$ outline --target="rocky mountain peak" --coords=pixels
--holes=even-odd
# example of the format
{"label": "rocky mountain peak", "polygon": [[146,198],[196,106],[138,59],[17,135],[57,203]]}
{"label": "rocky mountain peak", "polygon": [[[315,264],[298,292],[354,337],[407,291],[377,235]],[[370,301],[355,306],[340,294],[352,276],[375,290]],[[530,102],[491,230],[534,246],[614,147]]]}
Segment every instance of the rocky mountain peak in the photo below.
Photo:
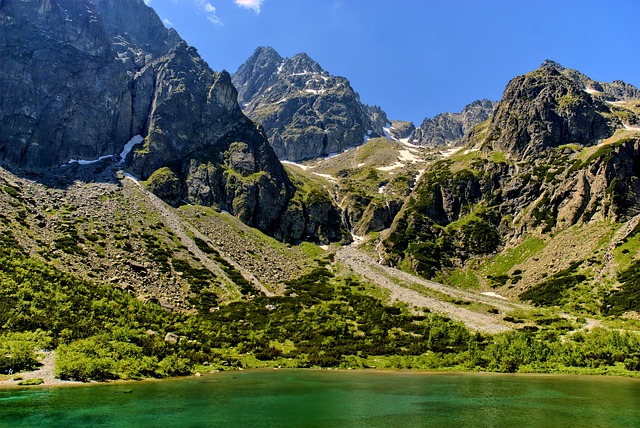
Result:
{"label": "rocky mountain peak", "polygon": [[548,148],[557,147],[563,144],[577,143],[583,145],[592,145],[612,134],[619,121],[610,115],[610,109],[607,104],[591,96],[580,84],[566,76],[563,71],[554,66],[545,66],[525,75],[514,78],[509,82],[490,122],[484,148],[505,151],[519,158],[534,156]]}
{"label": "rocky mountain peak", "polygon": [[[342,239],[341,224],[325,215],[331,202],[305,205],[293,200],[295,188],[276,156],[262,129],[244,115],[238,104],[238,95],[228,72],[214,72],[193,48],[180,38],[174,30],[166,29],[157,14],[141,0],[1,0],[0,8],[0,161],[28,172],[63,175],[78,164],[109,163],[105,159],[122,160],[126,170],[144,181],[147,188],[172,205],[187,203],[214,207],[234,214],[244,222],[282,240],[295,241],[304,238],[333,241]],[[256,51],[252,63],[245,68],[251,75],[264,75],[267,80],[276,73],[282,60],[273,49],[263,48]],[[269,84],[265,81],[257,85],[258,89]]]}
{"label": "rocky mountain peak", "polygon": [[580,87],[591,95],[606,101],[624,101],[632,99],[640,99],[640,90],[629,84],[621,80],[615,80],[610,83],[596,81],[582,73],[574,69],[566,68],[554,61],[548,59],[544,61],[540,68],[543,69],[547,68],[555,70],[576,83]]}
{"label": "rocky mountain peak", "polygon": [[234,84],[238,92],[238,101],[243,105],[249,102],[254,95],[267,89],[273,82],[274,76],[282,65],[283,59],[276,50],[270,47],[258,47],[250,57],[240,67],[234,75]]}
{"label": "rocky mountain peak", "polygon": [[244,113],[263,126],[279,159],[295,161],[325,156],[362,144],[368,134],[384,135],[383,128],[388,122],[382,109],[369,107],[361,103],[359,96],[344,77],[332,76],[304,52],[289,58],[282,59],[274,54],[272,49],[268,48],[269,60],[262,63],[257,61],[267,48],[260,48],[232,76],[233,83],[237,88]]}
{"label": "rocky mountain peak", "polygon": [[550,59],[546,59],[541,65],[540,68],[550,68],[555,69],[560,71],[564,70],[564,67],[558,63]]}
{"label": "rocky mountain peak", "polygon": [[281,73],[296,75],[303,74],[328,74],[316,61],[311,58],[305,53],[299,53],[291,58],[290,60],[286,61],[283,68],[280,72]]}

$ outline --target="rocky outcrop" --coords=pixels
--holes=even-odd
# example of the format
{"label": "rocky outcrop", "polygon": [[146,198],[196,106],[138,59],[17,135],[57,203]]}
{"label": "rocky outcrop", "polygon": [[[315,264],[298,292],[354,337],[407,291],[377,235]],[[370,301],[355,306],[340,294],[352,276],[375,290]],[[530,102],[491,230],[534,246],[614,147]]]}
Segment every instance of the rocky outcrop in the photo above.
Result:
{"label": "rocky outcrop", "polygon": [[281,160],[296,161],[325,156],[362,144],[366,135],[383,135],[383,128],[388,122],[380,107],[370,107],[363,104],[347,79],[331,75],[307,55],[303,53],[284,59],[272,48],[260,47],[233,75],[233,83],[239,90],[239,99],[245,113],[263,126],[276,153]]}
{"label": "rocky outcrop", "polygon": [[487,138],[485,146],[486,150],[502,150],[520,159],[537,156],[546,149],[566,144],[592,145],[612,135],[615,129],[621,125],[620,120],[611,116],[611,109],[605,102],[593,97],[555,68],[545,66],[533,72],[515,78],[507,85],[502,99],[497,105],[487,131]]}
{"label": "rocky outcrop", "polygon": [[491,115],[496,104],[495,102],[485,99],[475,101],[467,106],[459,113],[443,113],[438,115],[433,118],[426,118],[418,128],[411,135],[410,140],[413,144],[427,146],[448,146],[456,143],[475,126],[488,119]]}
{"label": "rocky outcrop", "polygon": [[391,126],[388,132],[394,139],[399,140],[410,139],[412,133],[416,130],[415,126],[413,122],[403,121],[399,121],[395,120],[391,122]]}
{"label": "rocky outcrop", "polygon": [[556,62],[549,60],[545,60],[541,67],[544,68],[552,68],[558,71],[566,77],[575,82],[579,87],[593,96],[600,97],[607,101],[624,101],[632,99],[640,99],[640,89],[637,88],[620,80],[616,80],[610,83],[596,81],[574,69],[566,68]]}

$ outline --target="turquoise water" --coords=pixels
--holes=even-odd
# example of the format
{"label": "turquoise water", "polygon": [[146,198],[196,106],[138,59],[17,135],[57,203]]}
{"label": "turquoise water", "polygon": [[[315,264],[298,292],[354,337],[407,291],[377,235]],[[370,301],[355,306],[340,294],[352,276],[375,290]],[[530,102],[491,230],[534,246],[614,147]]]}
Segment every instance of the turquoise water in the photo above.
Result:
{"label": "turquoise water", "polygon": [[318,427],[447,427],[470,426],[505,427],[640,427],[640,381],[631,379],[575,376],[536,376],[514,375],[394,373],[354,371],[270,370],[260,371],[228,372],[174,380],[91,386],[11,390],[0,390],[0,426],[15,427],[171,427],[285,427],[289,426]]}

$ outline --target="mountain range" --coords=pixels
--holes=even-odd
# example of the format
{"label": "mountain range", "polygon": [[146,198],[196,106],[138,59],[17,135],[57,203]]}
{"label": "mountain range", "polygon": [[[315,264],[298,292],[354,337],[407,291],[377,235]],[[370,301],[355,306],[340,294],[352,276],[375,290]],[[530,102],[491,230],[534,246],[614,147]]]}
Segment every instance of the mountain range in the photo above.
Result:
{"label": "mountain range", "polygon": [[[361,367],[379,365],[512,371],[575,367],[640,369],[637,329],[640,301],[640,90],[623,82],[601,83],[548,59],[537,69],[509,81],[499,102],[478,99],[456,113],[442,113],[419,124],[389,119],[382,108],[364,105],[346,78],[333,76],[305,53],[284,59],[273,48],[261,47],[232,75],[214,70],[141,0],[1,0],[0,5],[0,159],[0,337],[45,348],[51,345],[62,354],[60,377],[80,379],[161,376],[193,372],[194,368],[273,365]],[[589,354],[586,346],[606,336],[617,350],[602,359]],[[548,347],[525,358],[512,356],[536,342]],[[571,359],[561,341],[568,341],[584,359]],[[109,360],[109,369],[91,366],[84,358]],[[15,355],[0,346],[0,368]],[[127,360],[129,345],[143,366]],[[97,357],[91,349],[111,349]]]}

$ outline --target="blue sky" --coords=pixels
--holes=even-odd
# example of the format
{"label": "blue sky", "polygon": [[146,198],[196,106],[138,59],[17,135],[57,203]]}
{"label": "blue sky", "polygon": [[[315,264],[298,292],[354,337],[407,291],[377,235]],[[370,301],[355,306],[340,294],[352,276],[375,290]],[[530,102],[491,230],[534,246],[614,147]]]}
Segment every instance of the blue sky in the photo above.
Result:
{"label": "blue sky", "polygon": [[416,124],[441,112],[460,111],[464,105],[481,98],[499,100],[506,85],[511,78],[537,68],[546,59],[552,59],[567,67],[577,69],[595,80],[608,82],[619,79],[640,88],[640,0],[262,0],[145,0],[167,24],[174,27],[187,42],[195,47],[213,69],[234,72],[258,46],[271,46],[286,58],[305,51],[332,75],[346,76],[366,104],[382,106],[391,119],[411,120]]}

